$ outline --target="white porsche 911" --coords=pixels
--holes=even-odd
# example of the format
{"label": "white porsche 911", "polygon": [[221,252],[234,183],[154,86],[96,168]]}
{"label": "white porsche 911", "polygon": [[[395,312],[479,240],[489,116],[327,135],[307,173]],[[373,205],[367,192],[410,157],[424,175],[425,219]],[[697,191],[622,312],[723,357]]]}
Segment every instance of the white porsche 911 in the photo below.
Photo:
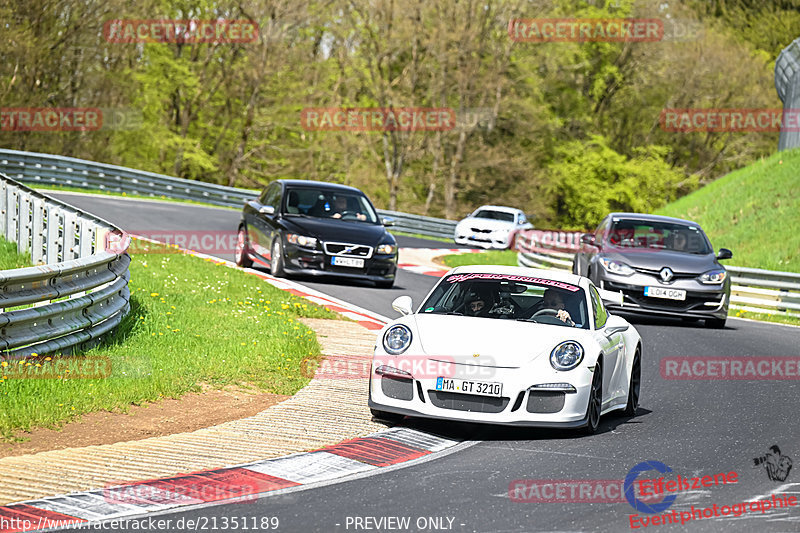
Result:
{"label": "white porsche 911", "polygon": [[588,278],[568,273],[519,267],[489,265],[454,268],[438,282],[415,313],[410,296],[402,296],[393,301],[393,308],[404,315],[383,327],[377,338],[370,379],[369,405],[375,418],[393,420],[408,416],[524,426],[584,428],[589,434],[596,431],[601,415],[617,410],[634,417],[638,405],[641,376],[641,340],[637,330],[621,317],[608,314],[603,301],[615,302],[620,295],[597,289]]}

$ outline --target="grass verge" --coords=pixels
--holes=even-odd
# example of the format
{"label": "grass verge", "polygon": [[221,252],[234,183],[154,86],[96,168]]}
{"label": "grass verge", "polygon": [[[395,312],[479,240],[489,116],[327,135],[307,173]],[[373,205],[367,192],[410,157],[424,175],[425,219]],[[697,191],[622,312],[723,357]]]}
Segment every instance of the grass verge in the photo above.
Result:
{"label": "grass verge", "polygon": [[471,253],[447,255],[442,259],[448,267],[453,267],[469,265],[508,265],[517,266],[517,252],[512,250],[488,250],[477,253]]}
{"label": "grass verge", "polygon": [[702,225],[715,247],[725,247],[733,250],[734,256],[728,263],[740,266],[783,271],[800,272],[800,232],[796,231],[800,222],[800,196],[796,193],[800,185],[800,149],[778,153],[735,171],[684,197],[658,210],[657,214],[690,219]]}
{"label": "grass verge", "polygon": [[[30,358],[20,368],[15,361],[0,363],[0,439],[11,441],[17,439],[20,432],[35,427],[57,427],[83,413],[99,411],[125,411],[128,407],[167,398],[176,398],[189,391],[199,392],[202,385],[218,388],[231,385],[281,394],[293,394],[309,381],[303,371],[306,360],[321,358],[320,348],[313,331],[298,321],[299,317],[338,318],[336,314],[271,286],[252,275],[199,258],[178,253],[141,253],[134,256],[131,265],[131,312],[106,342],[78,357],[62,358],[38,356]],[[110,373],[107,377],[79,377],[89,369],[109,370],[102,364],[91,363],[99,360],[108,362]],[[32,377],[48,371],[52,374],[46,379]]]}
{"label": "grass verge", "polygon": [[17,249],[17,244],[8,241],[1,237],[0,238],[0,270],[28,267],[32,265],[32,261],[29,253],[19,253]]}

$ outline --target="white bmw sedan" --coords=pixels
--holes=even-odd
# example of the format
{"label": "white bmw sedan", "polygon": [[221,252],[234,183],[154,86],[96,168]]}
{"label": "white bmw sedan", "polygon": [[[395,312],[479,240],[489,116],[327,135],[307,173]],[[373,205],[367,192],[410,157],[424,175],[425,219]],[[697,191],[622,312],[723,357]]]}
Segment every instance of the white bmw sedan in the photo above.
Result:
{"label": "white bmw sedan", "polygon": [[457,244],[461,244],[486,248],[506,249],[513,246],[516,234],[520,231],[533,228],[522,211],[516,208],[486,205],[479,208],[456,225],[454,240]]}
{"label": "white bmw sedan", "polygon": [[634,417],[639,401],[642,349],[640,335],[625,319],[608,313],[602,300],[613,301],[619,296],[596,288],[589,279],[564,272],[492,265],[455,268],[442,278],[414,312],[410,296],[399,296],[392,305],[403,316],[386,325],[378,335],[371,369],[369,405],[375,418],[391,420],[408,416],[523,426],[582,428],[590,434],[597,430],[600,416],[615,410]]}

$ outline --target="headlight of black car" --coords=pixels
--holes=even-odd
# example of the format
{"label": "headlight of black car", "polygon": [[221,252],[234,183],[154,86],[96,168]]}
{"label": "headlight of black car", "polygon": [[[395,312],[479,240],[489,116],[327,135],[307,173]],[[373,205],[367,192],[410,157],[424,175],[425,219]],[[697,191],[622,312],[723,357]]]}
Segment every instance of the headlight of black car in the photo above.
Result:
{"label": "headlight of black car", "polygon": [[376,252],[377,254],[388,255],[394,254],[396,252],[397,246],[393,244],[382,244],[377,247]]}
{"label": "headlight of black car", "polygon": [[312,237],[297,234],[289,233],[286,234],[286,238],[289,243],[294,244],[301,247],[310,248],[316,248],[317,243],[317,239]]}

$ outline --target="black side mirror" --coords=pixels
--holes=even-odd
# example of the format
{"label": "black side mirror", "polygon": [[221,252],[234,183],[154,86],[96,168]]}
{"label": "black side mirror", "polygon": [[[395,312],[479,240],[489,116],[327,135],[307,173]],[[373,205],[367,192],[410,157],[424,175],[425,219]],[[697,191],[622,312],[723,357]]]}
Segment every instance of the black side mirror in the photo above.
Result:
{"label": "black side mirror", "polygon": [[718,253],[716,257],[719,260],[731,259],[733,256],[732,251],[728,249],[724,248],[720,248]]}
{"label": "black side mirror", "polygon": [[583,244],[591,245],[592,246],[597,246],[596,240],[594,235],[588,233],[586,234],[581,235],[580,242]]}

